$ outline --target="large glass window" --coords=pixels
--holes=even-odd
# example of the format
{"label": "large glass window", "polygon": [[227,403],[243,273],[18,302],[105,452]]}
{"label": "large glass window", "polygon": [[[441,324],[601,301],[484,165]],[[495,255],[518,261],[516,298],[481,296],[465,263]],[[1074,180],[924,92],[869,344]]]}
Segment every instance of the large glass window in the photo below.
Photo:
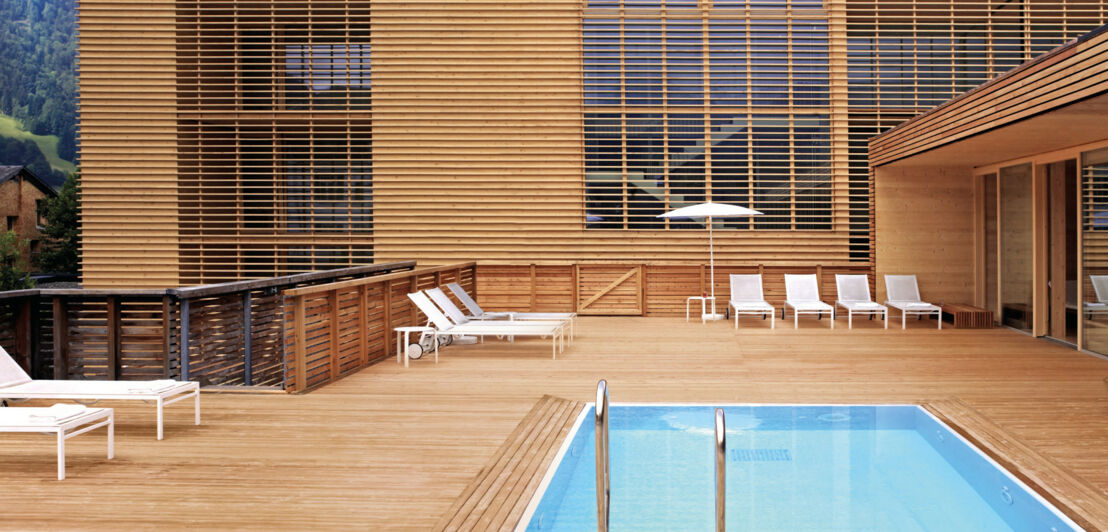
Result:
{"label": "large glass window", "polygon": [[1001,169],[998,175],[999,199],[1000,282],[1001,322],[1005,325],[1030,332],[1033,326],[1033,237],[1032,164],[1027,164]]}
{"label": "large glass window", "polygon": [[1081,220],[1083,277],[1080,281],[1084,290],[1081,304],[1083,317],[1083,348],[1100,353],[1108,353],[1108,148],[1087,152],[1082,155],[1080,176],[1082,205]]}
{"label": "large glass window", "polygon": [[[587,227],[598,229],[703,229],[703,221],[657,219],[666,210],[709,200],[753,206],[767,215],[747,220],[717,221],[719,228],[830,230],[832,197],[830,161],[828,34],[826,20],[809,16],[784,18],[781,9],[805,10],[820,7],[820,2],[784,1],[767,2],[745,1],[717,2],[705,13],[696,2],[666,0],[666,12],[647,10],[662,7],[661,2],[623,2],[623,7],[644,10],[640,13],[615,16],[607,9],[621,4],[605,0],[589,2],[596,15],[587,12],[583,24],[585,100],[586,198]],[[765,10],[760,17],[740,18],[734,9]]]}

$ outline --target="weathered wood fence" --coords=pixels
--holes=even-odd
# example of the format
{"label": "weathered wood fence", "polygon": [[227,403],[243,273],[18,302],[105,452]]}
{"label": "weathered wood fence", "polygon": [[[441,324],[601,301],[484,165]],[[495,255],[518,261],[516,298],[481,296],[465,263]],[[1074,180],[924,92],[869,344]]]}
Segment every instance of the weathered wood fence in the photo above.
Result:
{"label": "weathered wood fence", "polygon": [[246,385],[281,386],[285,380],[283,362],[282,292],[298,287],[384,275],[414,269],[415,262],[406,261],[300,274],[275,278],[163,290],[33,289],[0,293],[0,343],[34,378],[119,380],[172,378],[198,381],[205,385]]}
{"label": "weathered wood fence", "polygon": [[442,266],[424,268],[378,276],[293,289],[284,292],[285,364],[285,389],[291,392],[302,392],[332,382],[379,360],[396,355],[392,328],[410,325],[422,325],[426,322],[405,294],[457,282],[476,297],[476,264],[469,262]]}

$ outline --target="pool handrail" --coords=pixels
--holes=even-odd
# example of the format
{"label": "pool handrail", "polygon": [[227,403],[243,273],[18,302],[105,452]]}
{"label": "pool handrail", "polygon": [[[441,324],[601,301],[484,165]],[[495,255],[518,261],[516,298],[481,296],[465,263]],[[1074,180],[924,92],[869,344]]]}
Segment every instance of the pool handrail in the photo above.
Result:
{"label": "pool handrail", "polygon": [[715,408],[715,471],[716,475],[715,482],[716,532],[725,532],[725,483],[726,449],[725,418],[723,408]]}
{"label": "pool handrail", "polygon": [[597,509],[597,532],[607,532],[609,526],[610,510],[610,472],[608,430],[609,426],[608,419],[609,404],[606,380],[601,379],[597,386],[595,408],[594,406],[595,418],[596,479]]}

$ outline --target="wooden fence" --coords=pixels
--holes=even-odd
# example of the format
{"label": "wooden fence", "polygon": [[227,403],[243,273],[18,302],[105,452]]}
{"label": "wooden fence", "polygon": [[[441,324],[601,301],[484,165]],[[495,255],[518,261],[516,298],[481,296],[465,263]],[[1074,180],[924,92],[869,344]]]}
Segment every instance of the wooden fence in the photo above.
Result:
{"label": "wooden fence", "polygon": [[[477,270],[477,288],[481,295],[479,303],[491,310],[558,312],[575,312],[584,315],[682,316],[685,311],[686,297],[711,293],[711,276],[707,265],[691,265],[683,266],[617,263],[478,265]],[[817,274],[823,300],[836,300],[835,274],[870,274],[871,294],[874,280],[869,266],[830,266],[792,267],[755,265],[751,266],[717,266],[715,270],[717,309],[722,312],[726,307],[730,292],[728,275],[740,273],[762,273],[766,300],[779,308],[784,300],[784,274]]]}
{"label": "wooden fence", "polygon": [[476,290],[476,263],[469,262],[414,270],[373,277],[293,289],[284,292],[285,366],[285,389],[291,392],[303,392],[334,381],[377,361],[396,355],[392,332],[395,327],[425,324],[422,316],[406,297],[407,293],[457,282],[473,294]]}
{"label": "wooden fence", "polygon": [[259,280],[163,290],[32,289],[0,293],[0,343],[33,378],[126,380],[168,378],[199,381],[204,385],[253,385],[280,386],[284,383],[281,293],[290,288],[391,273],[414,268],[414,261],[399,262],[316,272]]}
{"label": "wooden fence", "polygon": [[[292,392],[304,392],[335,380],[395,354],[394,327],[426,323],[405,294],[458,281],[490,310],[543,311],[573,311],[586,315],[682,316],[687,297],[710,292],[710,276],[705,265],[678,266],[620,263],[477,264],[472,262],[416,269],[414,262],[408,261],[259,280],[163,290],[92,290],[46,289],[0,293],[0,343],[35,378],[80,379],[145,379],[168,378],[198,381],[205,385],[245,385],[282,387]],[[835,299],[835,273],[870,273],[868,267],[816,266],[807,268],[767,266],[716,267],[715,281],[719,310],[726,308],[729,273],[763,273],[766,299],[779,307],[784,297],[783,273],[817,273],[825,301]]]}

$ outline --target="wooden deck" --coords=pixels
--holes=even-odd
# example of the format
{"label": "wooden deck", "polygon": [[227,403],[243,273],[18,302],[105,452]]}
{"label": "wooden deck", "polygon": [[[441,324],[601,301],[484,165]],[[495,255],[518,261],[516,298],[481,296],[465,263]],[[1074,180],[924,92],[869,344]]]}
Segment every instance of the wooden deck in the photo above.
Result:
{"label": "wooden deck", "polygon": [[799,332],[784,324],[770,332],[767,322],[746,318],[739,333],[723,323],[703,324],[668,318],[582,318],[577,342],[553,361],[543,341],[523,341],[445,348],[438,364],[416,360],[408,370],[388,360],[306,395],[204,394],[204,426],[192,427],[188,407],[169,406],[165,441],[155,441],[152,406],[117,406],[117,459],[108,462],[103,455],[103,436],[94,432],[69,441],[67,480],[54,481],[54,441],[45,436],[0,436],[1,530],[290,529],[426,530],[433,529],[489,463],[540,399],[547,394],[575,401],[591,401],[597,379],[608,378],[613,401],[916,403],[956,398],[1102,496],[1108,495],[1108,361],[1007,330],[935,330],[933,322],[911,322],[907,331],[880,329],[880,321],[858,320],[854,330],[826,330],[826,321],[802,320]]}

